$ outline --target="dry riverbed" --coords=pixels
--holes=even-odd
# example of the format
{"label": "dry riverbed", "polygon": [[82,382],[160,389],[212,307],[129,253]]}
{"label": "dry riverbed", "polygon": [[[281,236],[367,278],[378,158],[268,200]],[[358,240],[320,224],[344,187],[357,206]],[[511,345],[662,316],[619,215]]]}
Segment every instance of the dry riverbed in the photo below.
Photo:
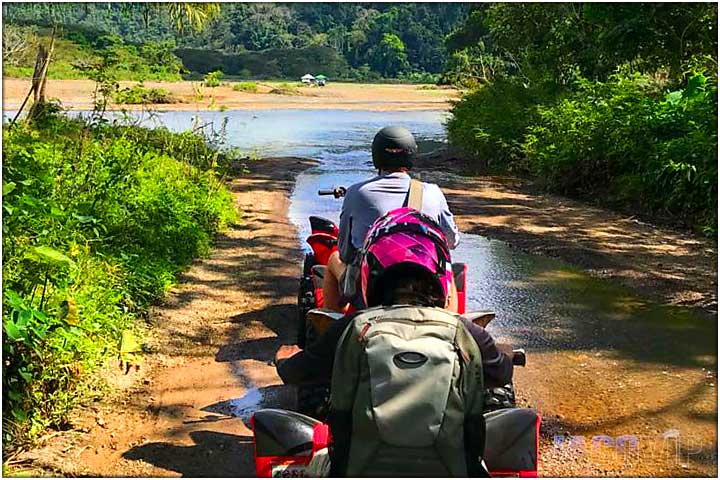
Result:
{"label": "dry riverbed", "polygon": [[[177,103],[157,105],[111,105],[112,110],[123,108],[131,110],[150,108],[161,110],[275,109],[338,109],[361,110],[423,110],[448,108],[448,101],[457,97],[456,89],[441,88],[430,85],[362,84],[329,82],[325,87],[296,87],[297,93],[293,95],[269,93],[280,86],[281,82],[258,82],[257,93],[234,91],[232,82],[226,82],[215,88],[202,87],[202,82],[149,82],[144,82],[144,87],[165,89],[177,99]],[[49,79],[47,85],[47,98],[58,98],[65,107],[75,110],[92,110],[95,83],[89,80],[57,80]],[[30,79],[3,78],[3,110],[18,110],[30,87]],[[121,87],[129,87],[139,82],[120,82]],[[288,82],[294,88],[298,83]]]}

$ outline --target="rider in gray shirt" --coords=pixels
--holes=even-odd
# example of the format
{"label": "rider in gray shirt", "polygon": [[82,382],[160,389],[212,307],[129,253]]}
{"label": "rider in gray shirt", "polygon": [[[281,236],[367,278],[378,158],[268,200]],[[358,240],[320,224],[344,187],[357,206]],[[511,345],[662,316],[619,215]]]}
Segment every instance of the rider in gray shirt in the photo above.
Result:
{"label": "rider in gray shirt", "polygon": [[[373,163],[380,173],[376,177],[353,185],[347,189],[340,217],[338,245],[338,254],[331,255],[328,261],[326,277],[323,283],[324,307],[341,312],[338,279],[342,278],[347,265],[352,262],[358,249],[362,247],[365,235],[375,220],[392,210],[407,205],[411,177],[408,173],[417,150],[417,145],[411,133],[403,127],[389,126],[380,130],[373,140],[372,149]],[[449,248],[454,249],[459,242],[459,232],[442,191],[437,185],[423,183],[422,211],[438,222],[446,236]],[[453,285],[452,301],[448,308],[452,310],[456,307],[457,296]]]}
{"label": "rider in gray shirt", "polygon": [[[384,172],[368,180],[352,185],[346,192],[340,219],[338,244],[340,260],[347,265],[354,259],[356,251],[362,247],[365,235],[376,219],[390,211],[406,204],[411,178],[407,172],[398,171],[390,173]],[[453,249],[459,244],[459,232],[444,195],[436,184],[423,183],[422,212],[438,222],[446,236],[449,248]]]}

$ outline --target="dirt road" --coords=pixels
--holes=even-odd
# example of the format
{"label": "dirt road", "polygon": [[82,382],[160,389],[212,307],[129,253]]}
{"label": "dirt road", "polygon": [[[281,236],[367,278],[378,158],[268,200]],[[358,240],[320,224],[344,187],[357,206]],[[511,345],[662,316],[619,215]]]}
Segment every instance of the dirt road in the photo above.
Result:
{"label": "dirt road", "polygon": [[[272,159],[250,164],[251,173],[230,183],[238,206],[246,213],[243,224],[220,236],[210,258],[196,262],[164,304],[153,312],[152,352],[139,372],[127,377],[113,375],[118,393],[79,410],[72,431],[56,435],[41,448],[17,457],[33,472],[101,476],[252,476],[252,444],[242,413],[257,403],[267,406],[290,406],[293,392],[281,386],[270,361],[277,345],[293,341],[294,297],[300,257],[296,230],[287,218],[288,197],[295,175],[310,164],[298,159]],[[522,404],[536,407],[543,416],[540,474],[547,476],[716,476],[717,470],[717,344],[707,333],[718,326],[683,322],[650,329],[629,324],[620,331],[591,331],[596,347],[589,349],[541,349],[530,351],[528,368],[516,370],[516,386]],[[526,232],[545,232],[559,241],[542,244],[579,248],[592,239],[600,249],[609,240],[601,235],[614,227],[618,239],[627,238],[626,253],[606,251],[597,259],[622,259],[624,255],[651,255],[658,263],[674,265],[681,242],[660,229],[655,237],[633,222],[621,222],[607,212],[593,217],[578,203],[535,195],[498,179],[468,179],[466,184],[439,179],[463,230],[502,236],[509,242],[534,237]],[[671,244],[667,249],[654,249],[655,242]],[[691,277],[697,270],[675,266]],[[613,268],[609,261],[597,267]]]}
{"label": "dirt road", "polygon": [[[233,83],[225,83],[215,88],[201,87],[202,82],[143,82],[146,88],[161,88],[171,93],[179,102],[152,106],[152,108],[165,111],[170,110],[265,109],[337,109],[360,110],[413,110],[446,109],[449,100],[457,97],[457,91],[451,88],[438,88],[434,86],[374,84],[329,83],[324,87],[296,87],[296,94],[286,95],[269,93],[279,86],[281,82],[258,82],[258,89],[256,93],[233,91]],[[89,80],[50,80],[47,85],[47,97],[60,99],[64,107],[74,110],[92,109],[95,83]],[[3,78],[3,109],[12,111],[18,109],[30,87],[30,79]],[[110,105],[111,110],[122,108],[133,110],[149,108],[141,105]],[[133,86],[139,82],[119,82],[122,88]]]}

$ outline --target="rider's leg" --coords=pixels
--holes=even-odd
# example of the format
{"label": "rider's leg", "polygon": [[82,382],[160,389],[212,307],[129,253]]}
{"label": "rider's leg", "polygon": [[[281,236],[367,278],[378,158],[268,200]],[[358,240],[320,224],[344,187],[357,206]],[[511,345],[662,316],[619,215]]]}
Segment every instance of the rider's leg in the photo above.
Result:
{"label": "rider's leg", "polygon": [[344,272],[346,267],[339,257],[339,253],[335,251],[330,256],[328,260],[325,277],[323,283],[323,296],[324,308],[339,312],[341,312],[340,299],[339,279]]}
{"label": "rider's leg", "polygon": [[451,312],[456,313],[458,312],[458,294],[457,289],[454,278],[452,278],[450,289],[450,294],[447,301],[445,308]]}

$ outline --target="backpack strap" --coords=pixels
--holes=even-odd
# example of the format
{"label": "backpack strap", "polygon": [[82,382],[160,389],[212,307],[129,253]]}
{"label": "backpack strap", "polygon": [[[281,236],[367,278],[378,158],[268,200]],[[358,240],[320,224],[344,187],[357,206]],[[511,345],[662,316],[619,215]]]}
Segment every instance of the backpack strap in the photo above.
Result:
{"label": "backpack strap", "polygon": [[415,179],[411,179],[410,184],[408,195],[408,199],[407,206],[418,211],[422,211],[423,189],[423,185],[420,181]]}

